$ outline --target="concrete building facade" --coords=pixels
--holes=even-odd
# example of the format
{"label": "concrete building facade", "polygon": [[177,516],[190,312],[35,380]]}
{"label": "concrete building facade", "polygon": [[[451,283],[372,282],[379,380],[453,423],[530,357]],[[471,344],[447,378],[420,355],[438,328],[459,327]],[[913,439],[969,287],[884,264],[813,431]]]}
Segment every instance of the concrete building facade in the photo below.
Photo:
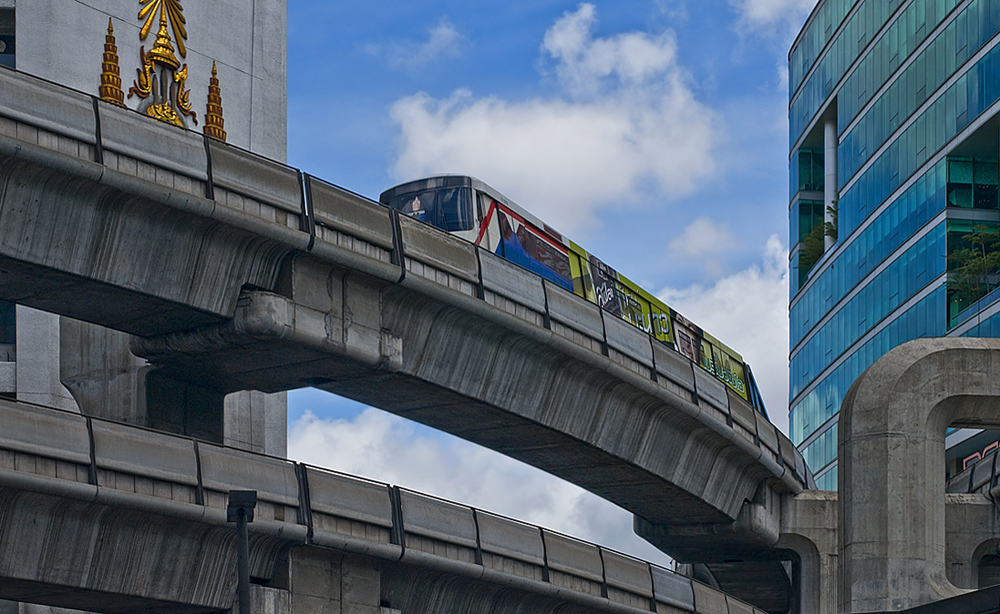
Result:
{"label": "concrete building facade", "polygon": [[[95,105],[115,104],[153,115],[153,107],[166,106],[179,128],[204,133],[274,160],[286,160],[286,6],[283,0],[223,0],[195,3],[178,0],[0,0],[0,67],[27,73],[95,96]],[[0,394],[16,400],[76,411],[145,426],[162,427],[147,410],[149,387],[149,364],[131,353],[129,335],[19,305],[0,301]],[[247,390],[224,397],[224,422],[199,435],[252,451],[285,455],[286,408],[284,393],[272,395]],[[137,143],[137,148],[155,152],[164,143]]]}
{"label": "concrete building facade", "polygon": [[888,350],[914,338],[948,336],[1000,336],[1000,295],[991,279],[973,279],[972,289],[963,288],[963,250],[976,248],[976,228],[998,228],[998,131],[1000,107],[1000,0],[822,0],[815,8],[789,53],[790,191],[790,435],[814,471],[820,489],[837,489],[838,412],[851,383]]}

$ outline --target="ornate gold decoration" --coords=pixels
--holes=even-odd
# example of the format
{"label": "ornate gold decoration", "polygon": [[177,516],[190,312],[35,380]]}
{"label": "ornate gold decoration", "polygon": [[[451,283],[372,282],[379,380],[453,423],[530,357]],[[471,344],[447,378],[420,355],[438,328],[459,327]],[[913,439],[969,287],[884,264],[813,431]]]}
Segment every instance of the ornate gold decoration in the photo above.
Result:
{"label": "ornate gold decoration", "polygon": [[129,90],[128,98],[132,98],[134,94],[140,98],[144,99],[150,96],[152,92],[152,85],[154,78],[154,73],[155,67],[153,63],[145,52],[145,46],[140,46],[140,61],[141,67],[137,69],[137,79]]}
{"label": "ornate gold decoration", "polygon": [[186,80],[188,73],[188,67],[185,63],[183,67],[180,71],[175,72],[174,77],[174,81],[178,84],[177,89],[176,105],[182,114],[191,118],[196,126],[198,124],[196,114],[192,109],[190,101],[190,90],[185,89]]}
{"label": "ornate gold decoration", "polygon": [[183,122],[174,109],[168,104],[153,104],[148,107],[145,112],[147,116],[152,117],[161,121],[183,127]]}
{"label": "ornate gold decoration", "polygon": [[108,31],[104,48],[101,79],[101,84],[99,88],[99,98],[120,106],[124,106],[124,94],[121,88],[121,82],[119,62],[111,18],[109,18]]}
{"label": "ornate gold decoration", "polygon": [[205,135],[215,138],[224,142],[226,141],[226,133],[224,129],[224,123],[221,90],[217,76],[217,71],[215,62],[213,62],[212,76],[210,80],[206,110],[204,117],[205,123],[203,130]]}
{"label": "ornate gold decoration", "polygon": [[185,41],[188,35],[185,28],[186,20],[183,15],[183,8],[178,0],[139,0],[141,8],[138,14],[138,18],[145,21],[140,31],[140,39],[145,41],[159,11],[161,24],[166,21],[168,17],[181,56],[186,57]]}
{"label": "ornate gold decoration", "polygon": [[[191,108],[190,99],[190,91],[185,89],[188,70],[187,64],[181,65],[174,54],[174,50],[167,27],[167,7],[177,0],[140,0],[140,3],[153,1],[164,7],[160,14],[160,25],[154,46],[148,54],[143,45],[140,49],[141,68],[137,69],[137,79],[129,91],[129,98],[135,95],[142,99],[153,98],[144,108],[140,104],[140,110],[149,116],[182,127],[184,123],[180,114],[190,117],[197,126],[197,115]],[[143,10],[149,9],[154,4],[147,4]]]}
{"label": "ornate gold decoration", "polygon": [[180,67],[180,63],[177,59],[174,53],[174,49],[167,28],[167,20],[165,14],[161,14],[160,27],[153,47],[149,54],[149,59],[156,62],[170,66],[175,70]]}

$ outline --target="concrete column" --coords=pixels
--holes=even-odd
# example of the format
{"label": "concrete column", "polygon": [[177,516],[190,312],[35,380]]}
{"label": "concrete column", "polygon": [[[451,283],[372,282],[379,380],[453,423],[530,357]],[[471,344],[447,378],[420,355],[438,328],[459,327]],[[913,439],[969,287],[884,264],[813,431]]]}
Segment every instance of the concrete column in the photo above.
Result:
{"label": "concrete column", "polygon": [[944,434],[949,426],[978,427],[1000,427],[1000,416],[995,409],[1000,401],[1000,339],[950,339],[914,340],[890,351],[865,372],[849,389],[840,412],[839,445],[839,600],[841,612],[899,611],[954,596],[963,592],[950,582],[946,573],[946,525],[944,483]]}
{"label": "concrete column", "polygon": [[79,412],[79,408],[69,392],[60,382],[60,316],[19,305],[16,306],[16,399],[20,401]]}
{"label": "concrete column", "polygon": [[781,532],[776,548],[795,552],[799,561],[798,590],[798,611],[804,613],[837,614],[837,573],[838,543],[837,532],[838,500],[837,493],[828,491],[807,490],[795,496],[786,495],[782,500]]}
{"label": "concrete column", "polygon": [[60,351],[59,358],[61,383],[70,391],[83,414],[139,425],[147,426],[145,394],[145,372],[149,369],[147,361],[132,354],[129,350],[131,335],[67,317],[60,317]]}
{"label": "concrete column", "polygon": [[[838,162],[837,155],[838,141],[837,120],[836,115],[832,114],[824,119],[824,221],[832,224],[835,220],[826,207],[836,207],[839,198],[838,183]],[[835,242],[832,237],[824,236],[824,251],[830,250]]]}
{"label": "concrete column", "polygon": [[287,394],[283,392],[274,394],[267,394],[257,391],[242,391],[226,395],[224,403],[224,444],[253,452],[283,457],[287,456]]}
{"label": "concrete column", "polygon": [[[268,587],[252,584],[250,588],[250,606],[251,614],[292,614],[289,591],[283,589]],[[227,614],[241,614],[238,604],[229,610]]]}
{"label": "concrete column", "polygon": [[296,547],[289,552],[287,573],[290,598],[290,611],[296,614],[330,613],[345,614],[381,614],[381,574],[378,561],[361,557],[338,555],[328,550],[305,547]]}

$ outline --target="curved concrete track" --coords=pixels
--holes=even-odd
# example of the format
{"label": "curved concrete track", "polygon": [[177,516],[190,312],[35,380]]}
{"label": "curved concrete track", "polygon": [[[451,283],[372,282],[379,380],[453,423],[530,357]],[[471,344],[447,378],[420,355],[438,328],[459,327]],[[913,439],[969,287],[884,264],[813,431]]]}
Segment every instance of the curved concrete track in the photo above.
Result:
{"label": "curved concrete track", "polygon": [[[0,297],[135,334],[134,352],[153,361],[160,382],[181,382],[221,392],[243,389],[274,391],[312,385],[363,401],[494,448],[581,485],[635,513],[640,533],[680,558],[720,547],[770,548],[777,541],[776,496],[800,491],[810,480],[800,454],[776,428],[716,379],[677,353],[585,301],[489,253],[348,192],[262,158],[11,71],[0,71]],[[181,414],[205,409],[184,405],[166,408]]]}

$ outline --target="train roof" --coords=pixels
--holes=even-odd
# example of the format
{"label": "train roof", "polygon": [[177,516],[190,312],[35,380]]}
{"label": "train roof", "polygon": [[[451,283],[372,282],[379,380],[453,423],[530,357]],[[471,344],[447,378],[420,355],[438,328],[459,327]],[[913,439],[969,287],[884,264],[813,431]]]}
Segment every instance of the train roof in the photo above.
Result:
{"label": "train roof", "polygon": [[382,192],[378,201],[386,205],[395,196],[413,191],[412,185],[440,179],[440,183],[429,187],[451,187],[468,186],[485,193],[494,199],[512,210],[525,220],[537,228],[543,230],[553,238],[570,247],[570,242],[568,238],[539,218],[510,199],[498,190],[474,176],[453,174],[440,174],[414,179],[397,185]]}

